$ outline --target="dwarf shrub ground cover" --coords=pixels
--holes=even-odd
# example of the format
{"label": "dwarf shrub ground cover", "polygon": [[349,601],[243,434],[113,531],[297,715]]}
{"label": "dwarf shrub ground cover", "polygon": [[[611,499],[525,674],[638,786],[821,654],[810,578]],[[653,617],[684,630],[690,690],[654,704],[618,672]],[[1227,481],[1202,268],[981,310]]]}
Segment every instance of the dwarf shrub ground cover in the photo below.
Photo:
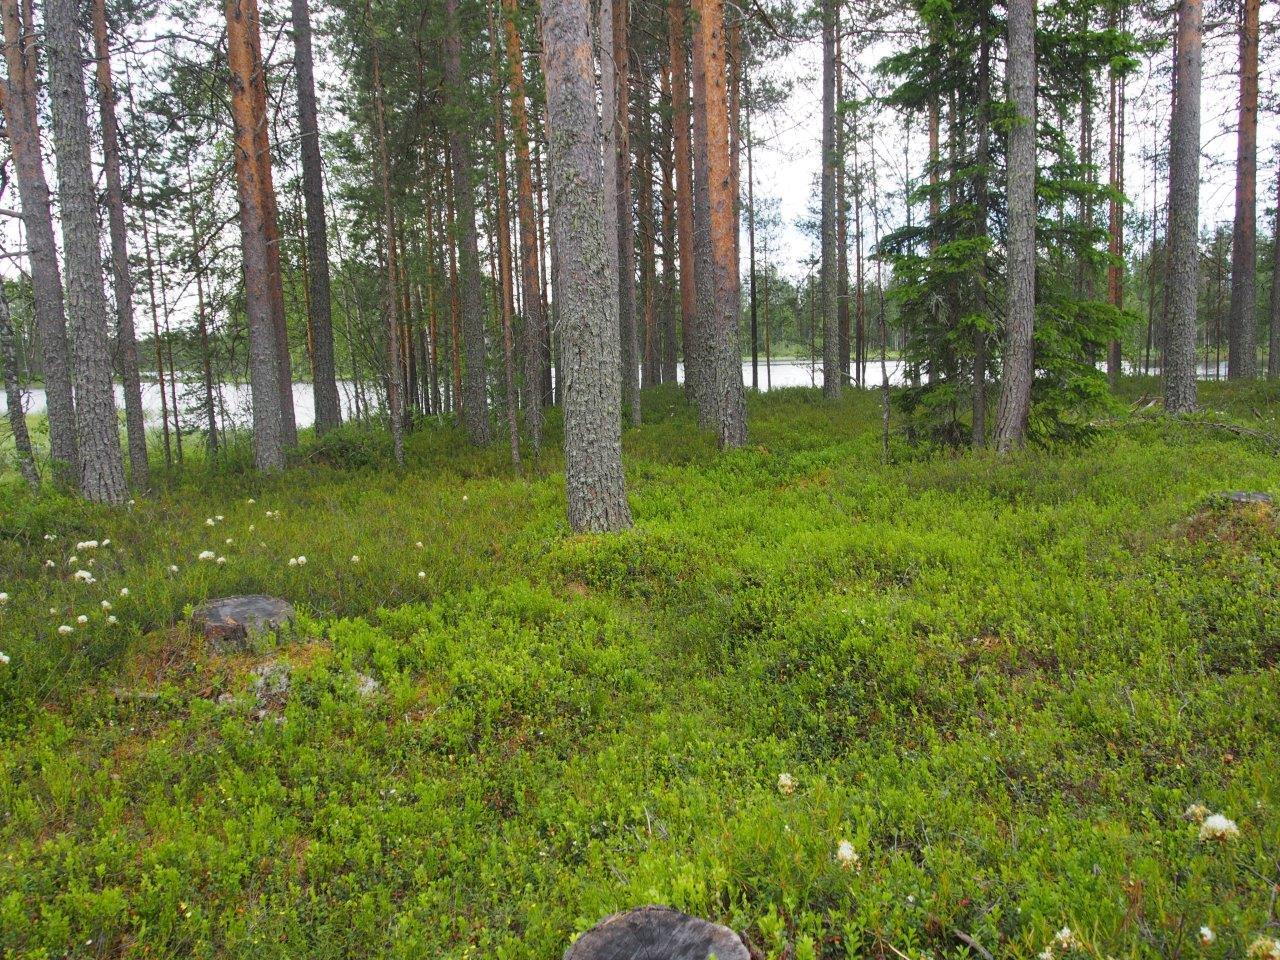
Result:
{"label": "dwarf shrub ground cover", "polygon": [[[982,454],[879,462],[875,398],[855,395],[832,407],[799,390],[752,400],[752,446],[718,455],[671,393],[647,395],[646,424],[626,436],[635,531],[605,539],[568,536],[554,457],[532,478],[509,477],[498,451],[474,452],[444,427],[416,432],[407,471],[388,470],[379,444],[331,445],[279,479],[195,474],[119,513],[4,488],[0,526],[0,708],[0,951],[6,957],[557,957],[573,934],[616,909],[659,901],[731,924],[769,958],[930,957],[996,956],[1237,957],[1269,950],[1279,855],[1280,542],[1269,506],[1234,507],[1205,498],[1230,488],[1280,492],[1280,464],[1247,436],[1125,419],[1085,448],[1030,453],[1006,465]],[[175,625],[201,599],[238,592],[278,593],[304,610],[292,636],[241,655],[215,656]],[[251,679],[264,663],[287,669],[287,697],[260,710]],[[1242,403],[1235,393],[1210,393],[1225,410]]]}

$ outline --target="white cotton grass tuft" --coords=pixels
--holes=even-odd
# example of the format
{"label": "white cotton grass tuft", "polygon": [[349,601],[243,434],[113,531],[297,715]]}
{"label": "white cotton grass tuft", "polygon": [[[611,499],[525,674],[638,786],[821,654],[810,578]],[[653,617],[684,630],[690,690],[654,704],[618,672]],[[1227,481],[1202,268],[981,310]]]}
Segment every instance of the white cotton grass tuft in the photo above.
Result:
{"label": "white cotton grass tuft", "polygon": [[215,526],[216,522],[212,517],[206,519],[205,524],[206,526],[211,527]]}
{"label": "white cotton grass tuft", "polygon": [[100,604],[101,607],[104,612],[110,612],[112,609],[112,605],[110,601],[103,599]]}
{"label": "white cotton grass tuft", "polygon": [[82,569],[76,571],[73,575],[73,579],[87,584],[91,584],[95,582],[95,579],[91,573],[87,570]]}
{"label": "white cotton grass tuft", "polygon": [[46,559],[44,566],[47,568],[53,568],[56,566],[55,562],[51,559]]}
{"label": "white cotton grass tuft", "polygon": [[416,541],[414,546],[418,549],[422,549],[424,545],[422,541]]}
{"label": "white cotton grass tuft", "polygon": [[856,870],[859,866],[859,857],[852,844],[849,840],[841,840],[837,847],[835,858],[840,867],[847,870]]}
{"label": "white cotton grass tuft", "polygon": [[199,553],[198,559],[203,561],[212,560],[217,556],[213,550],[204,550]]}
{"label": "white cotton grass tuft", "polygon": [[119,596],[123,598],[129,596],[129,587],[122,587],[119,592]]}
{"label": "white cotton grass tuft", "polygon": [[1202,925],[1199,929],[1199,940],[1202,946],[1207,947],[1213,944],[1217,939],[1214,931],[1208,925]]}
{"label": "white cotton grass tuft", "polygon": [[175,574],[179,572],[179,567],[175,564],[169,564],[168,570],[170,573]]}
{"label": "white cotton grass tuft", "polygon": [[78,624],[82,626],[88,624],[89,620],[88,616],[83,614],[76,617],[76,619]]}
{"label": "white cotton grass tuft", "polygon": [[783,795],[790,795],[794,793],[796,786],[796,782],[793,776],[788,773],[784,772],[779,774],[777,781],[777,788]]}
{"label": "white cotton grass tuft", "polygon": [[1199,803],[1192,803],[1186,809],[1183,814],[1183,818],[1189,821],[1199,823],[1203,823],[1206,817],[1210,815],[1211,811],[1205,806]]}
{"label": "white cotton grass tuft", "polygon": [[57,631],[59,634],[64,636],[72,634],[74,632],[74,628],[66,624],[58,626]]}
{"label": "white cotton grass tuft", "polygon": [[218,556],[215,562],[220,565],[226,564],[226,556]]}
{"label": "white cotton grass tuft", "polygon": [[360,564],[360,556],[353,554],[350,559],[351,564]]}
{"label": "white cotton grass tuft", "polygon": [[11,658],[4,652],[0,650],[0,665],[7,665],[11,662]]}
{"label": "white cotton grass tuft", "polygon": [[0,592],[0,605],[7,604],[10,598],[8,592]]}
{"label": "white cotton grass tuft", "polygon": [[119,622],[115,615],[109,615],[106,619],[106,623],[109,625],[115,625]]}
{"label": "white cotton grass tuft", "polygon": [[1199,840],[1204,841],[1226,842],[1237,838],[1240,833],[1238,825],[1232,820],[1221,814],[1210,814],[1201,824],[1199,832]]}
{"label": "white cotton grass tuft", "polygon": [[417,574],[418,579],[423,580],[427,577],[425,571],[419,570]]}

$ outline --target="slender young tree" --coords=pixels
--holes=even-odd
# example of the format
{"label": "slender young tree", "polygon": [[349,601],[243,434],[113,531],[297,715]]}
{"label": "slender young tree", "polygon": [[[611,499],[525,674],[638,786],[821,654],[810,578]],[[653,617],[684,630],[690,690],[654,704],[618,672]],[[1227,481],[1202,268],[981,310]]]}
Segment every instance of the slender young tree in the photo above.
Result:
{"label": "slender young tree", "polygon": [[1240,32],[1240,98],[1237,143],[1235,207],[1232,253],[1229,335],[1228,377],[1232,379],[1251,379],[1257,376],[1256,216],[1259,14],[1260,0],[1242,0]]}
{"label": "slender young tree", "polygon": [[822,145],[821,182],[821,301],[823,341],[822,363],[824,396],[834,398],[840,396],[842,378],[839,360],[839,335],[837,301],[838,280],[836,241],[836,121],[835,110],[836,68],[835,43],[836,25],[835,0],[822,0]]}
{"label": "slender young tree", "polygon": [[75,374],[76,431],[82,493],[93,502],[122,503],[127,495],[114,395],[95,191],[83,66],[85,62],[76,0],[49,0],[45,7],[45,29],[49,44],[50,94],[67,285],[67,300]]}
{"label": "slender young tree", "polygon": [[149,468],[134,321],[133,288],[128,249],[121,172],[120,153],[105,6],[105,0],[93,0],[92,15],[100,114],[114,293],[117,318],[117,348],[123,386],[131,483],[135,488],[146,489],[149,485]]}
{"label": "slender young tree", "polygon": [[491,438],[487,396],[485,316],[482,293],[475,210],[475,195],[472,180],[471,143],[466,112],[462,57],[462,39],[457,0],[444,0],[445,25],[444,48],[444,89],[449,108],[449,150],[452,167],[454,208],[458,231],[458,252],[461,295],[460,303],[463,347],[465,355],[463,374],[462,418],[469,438],[476,445],[487,444]]}
{"label": "slender young tree", "polygon": [[621,453],[621,399],[616,250],[606,244],[601,124],[597,113],[588,0],[541,0],[543,19],[543,72],[546,79],[552,214],[556,249],[573,253],[558,257],[555,279],[564,372],[566,486],[570,526],[577,532],[618,531],[632,525],[625,493]]}
{"label": "slender young tree", "polygon": [[16,176],[30,264],[36,326],[39,338],[46,393],[46,403],[54,477],[63,483],[77,484],[79,475],[74,397],[62,280],[53,228],[48,184],[43,165],[37,110],[35,33],[32,24],[24,18],[18,0],[0,0],[7,70],[2,89],[5,124]]}
{"label": "slender young tree", "polygon": [[257,118],[255,86],[264,82],[256,45],[248,35],[259,30],[256,0],[226,0],[228,66],[230,70],[231,108],[234,131],[234,153],[239,201],[246,305],[249,333],[249,369],[252,397],[252,416],[255,466],[262,471],[278,470],[284,467],[285,432],[282,412],[276,330],[272,305],[268,261],[268,236],[255,140]]}
{"label": "slender young tree", "polygon": [[305,208],[309,326],[311,342],[316,434],[321,435],[341,424],[341,409],[337,385],[332,326],[332,309],[327,227],[314,79],[311,26],[308,0],[291,0],[299,129],[299,144],[302,174],[302,190]]}
{"label": "slender young tree", "polygon": [[630,116],[630,88],[629,0],[612,0],[613,55],[617,104],[615,113],[617,161],[616,178],[619,252],[618,256],[623,404],[625,419],[634,425],[640,424],[639,359],[636,300],[635,231],[632,198],[632,174]]}
{"label": "slender young tree", "polygon": [[668,67],[671,77],[673,155],[681,321],[685,382],[691,396],[696,399],[696,387],[699,382],[701,357],[698,353],[697,323],[697,291],[695,271],[694,207],[690,131],[690,94],[685,51],[685,18],[686,0],[668,0]]}
{"label": "slender young tree", "polygon": [[1175,101],[1171,123],[1167,289],[1169,304],[1163,367],[1165,411],[1174,414],[1190,413],[1196,407],[1196,316],[1199,274],[1198,224],[1199,204],[1200,98],[1202,63],[1202,0],[1179,0]]}
{"label": "slender young tree", "polygon": [[1273,257],[1270,299],[1267,375],[1268,379],[1280,379],[1280,150],[1278,152],[1276,195],[1276,212],[1273,233]]}
{"label": "slender young tree", "polygon": [[1035,304],[1036,247],[1035,232],[1036,209],[1035,192],[1036,166],[1035,147],[1036,129],[1035,74],[1035,0],[1010,0],[1008,7],[1008,38],[1007,89],[1013,112],[1008,138],[1007,183],[1007,248],[1008,274],[1007,327],[1002,389],[997,409],[996,447],[1003,454],[1025,442],[1034,373],[1033,340]]}
{"label": "slender young tree", "polygon": [[8,416],[15,448],[15,454],[20,474],[32,490],[38,489],[40,482],[28,429],[21,388],[19,383],[16,345],[7,296],[2,282],[0,282],[0,367],[3,377]]}
{"label": "slender young tree", "polygon": [[[1109,262],[1107,270],[1109,304],[1118,309],[1124,309],[1124,267],[1123,206],[1125,148],[1125,80],[1113,65],[1109,74],[1109,182],[1112,193],[1109,204]],[[1117,338],[1109,343],[1107,366],[1109,382],[1114,389],[1122,372],[1121,341]]]}

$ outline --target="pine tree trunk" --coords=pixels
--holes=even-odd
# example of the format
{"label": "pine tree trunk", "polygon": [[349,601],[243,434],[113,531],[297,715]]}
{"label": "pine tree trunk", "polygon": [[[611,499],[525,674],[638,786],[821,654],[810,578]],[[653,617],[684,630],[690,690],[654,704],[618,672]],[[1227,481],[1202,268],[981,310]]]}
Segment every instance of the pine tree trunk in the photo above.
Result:
{"label": "pine tree trunk", "polygon": [[262,70],[255,51],[259,48],[249,37],[259,29],[256,0],[225,0],[232,114],[235,138],[235,161],[239,202],[247,319],[249,330],[249,369],[252,398],[252,418],[255,466],[262,471],[278,470],[284,467],[285,427],[282,412],[277,339],[268,262],[268,235],[255,136],[258,117],[255,102],[255,87],[262,83]]}
{"label": "pine tree trunk", "polygon": [[1276,213],[1273,231],[1273,257],[1271,286],[1267,367],[1267,377],[1272,380],[1280,378],[1280,162],[1277,166]]}
{"label": "pine tree trunk", "polygon": [[566,483],[570,526],[577,532],[617,531],[630,527],[631,517],[625,494],[621,454],[621,398],[616,247],[607,245],[601,126],[597,113],[587,0],[543,0],[543,71],[546,79],[553,228],[557,248],[574,254],[558,258],[555,280],[564,377]]}
{"label": "pine tree trunk", "polygon": [[[1124,293],[1123,195],[1124,191],[1124,127],[1125,121],[1124,80],[1113,68],[1110,75],[1109,121],[1109,182],[1113,194],[1109,205],[1109,254],[1111,261],[1108,267],[1108,302],[1117,309],[1124,309]],[[1116,339],[1109,344],[1107,366],[1109,383],[1114,388],[1119,383],[1123,361],[1120,341]]]}
{"label": "pine tree trunk", "polygon": [[32,490],[39,489],[40,482],[26,421],[22,392],[19,383],[16,346],[8,302],[2,282],[0,282],[0,367],[3,377],[7,408],[15,450],[15,456],[20,474]]}
{"label": "pine tree trunk", "polygon": [[496,255],[498,270],[501,324],[503,343],[503,360],[509,445],[512,464],[518,473],[521,468],[521,459],[518,420],[519,401],[516,383],[513,335],[514,299],[507,175],[507,150],[499,53],[499,39],[493,14],[490,10],[489,18],[492,70],[495,145],[494,160],[496,171]]}
{"label": "pine tree trunk", "polygon": [[724,0],[695,0],[693,7],[695,28],[693,41],[695,84],[701,95],[695,95],[695,151],[705,167],[709,292],[706,333],[710,421],[722,449],[744,445],[747,437],[738,324],[740,304],[734,235],[736,198],[733,192],[730,157],[729,115],[725,84]]}
{"label": "pine tree trunk", "polygon": [[127,495],[113,389],[106,300],[102,284],[103,276],[83,69],[84,59],[75,0],[49,0],[45,7],[45,27],[49,50],[50,93],[67,287],[67,302],[74,362],[77,436],[82,494],[94,502],[122,503]]}
{"label": "pine tree trunk", "polygon": [[469,439],[475,445],[486,445],[491,438],[487,398],[486,333],[477,236],[474,189],[471,179],[471,148],[462,64],[462,39],[457,0],[445,0],[444,83],[448,112],[450,158],[452,163],[454,203],[458,232],[462,338],[465,357],[463,376],[462,417]]}
{"label": "pine tree trunk", "polygon": [[520,279],[524,320],[524,362],[523,366],[525,423],[535,457],[540,454],[542,441],[542,382],[548,363],[545,346],[548,333],[539,280],[539,255],[530,152],[530,140],[521,39],[515,19],[518,12],[517,0],[502,0],[504,15],[507,59],[515,149],[519,238]]}
{"label": "pine tree trunk", "polygon": [[327,227],[314,79],[311,24],[307,0],[291,0],[299,125],[299,144],[305,212],[308,298],[312,353],[315,430],[318,437],[341,424],[341,408],[336,379],[336,367],[332,329],[332,308]]}
{"label": "pine tree trunk", "polygon": [[615,69],[615,92],[617,103],[615,115],[617,160],[616,177],[619,252],[618,256],[623,408],[625,419],[633,425],[640,424],[639,358],[636,304],[635,222],[633,214],[632,165],[630,142],[630,81],[629,0],[612,0],[613,58]]}
{"label": "pine tree trunk", "polygon": [[685,384],[690,397],[696,399],[701,357],[698,352],[697,323],[697,293],[695,259],[693,181],[690,134],[690,91],[685,52],[685,0],[668,0],[668,66],[671,77],[673,146],[677,238],[679,258],[679,283]]}
{"label": "pine tree trunk", "polygon": [[192,173],[189,157],[186,166],[188,193],[188,217],[192,246],[192,261],[191,268],[195,276],[197,296],[196,318],[201,349],[205,412],[208,432],[208,448],[211,456],[216,455],[218,450],[218,433],[214,394],[214,387],[205,306],[203,265],[200,261],[197,222],[195,182]]}
{"label": "pine tree trunk", "polygon": [[1169,313],[1162,370],[1166,411],[1173,414],[1189,413],[1196,408],[1196,384],[1195,380],[1199,250],[1198,242],[1200,126],[1200,96],[1202,61],[1202,0],[1179,0],[1178,51],[1174,109],[1171,124],[1170,155],[1170,201],[1167,286],[1169,302]]}
{"label": "pine tree trunk", "polygon": [[[841,389],[850,381],[851,319],[849,295],[848,234],[846,191],[845,125],[843,117],[837,117],[835,127],[836,173],[835,197],[837,278],[838,350],[838,364]],[[837,35],[835,70],[836,103],[843,103],[843,57],[840,41]],[[840,28],[837,10],[837,34]]]}
{"label": "pine tree trunk", "polygon": [[[664,110],[664,119],[661,160],[662,180],[662,205],[664,306],[662,316],[662,382],[672,384],[677,383],[678,339],[677,328],[680,309],[680,295],[676,270],[676,197],[674,185],[675,166],[670,115]],[[668,63],[661,72],[661,99],[663,103],[672,103],[671,74]]]}
{"label": "pine tree trunk", "polygon": [[149,468],[134,322],[133,289],[127,241],[117,124],[104,0],[93,0],[92,10],[97,80],[102,131],[102,143],[112,263],[112,274],[117,317],[117,347],[123,386],[131,483],[137,489],[147,489],[149,485]]}
{"label": "pine tree trunk", "polygon": [[1256,211],[1259,14],[1260,0],[1243,0],[1240,36],[1240,97],[1236,173],[1236,198],[1232,253],[1228,371],[1228,377],[1234,379],[1251,379],[1257,376]]}
{"label": "pine tree trunk", "polygon": [[[976,145],[976,169],[973,188],[975,211],[974,217],[975,235],[982,240],[988,236],[989,200],[991,109],[991,55],[987,32],[987,23],[985,15],[979,22],[980,32],[977,94]],[[974,355],[971,405],[972,409],[971,442],[976,449],[986,446],[987,401],[988,333],[979,326],[973,333]],[[986,254],[980,259],[977,292],[978,306],[984,315],[988,314]]]}
{"label": "pine tree trunk", "polygon": [[653,129],[650,105],[643,96],[642,84],[637,84],[641,89],[639,108],[642,121],[642,139],[637,151],[637,167],[640,179],[637,189],[637,209],[640,245],[639,271],[641,280],[642,323],[639,331],[642,385],[647,388],[659,384],[661,375],[659,359],[660,344],[656,329],[656,311],[657,305],[655,224],[653,194]]}
{"label": "pine tree trunk", "polygon": [[3,20],[7,73],[2,86],[5,123],[16,176],[30,263],[35,314],[46,392],[46,404],[54,479],[76,486],[80,473],[71,367],[71,356],[57,248],[53,230],[49,188],[44,171],[36,104],[36,51],[33,28],[24,23],[18,0],[0,0],[0,14]]}
{"label": "pine tree trunk", "polygon": [[836,201],[835,84],[835,41],[836,27],[835,0],[822,0],[822,141],[820,233],[821,241],[821,301],[823,348],[822,356],[823,395],[830,398],[839,397],[842,387],[839,365],[839,333],[837,303]]}
{"label": "pine tree trunk", "polygon": [[1035,0],[1011,0],[1008,6],[1009,36],[1007,75],[1009,101],[1015,113],[1009,132],[1007,186],[1007,268],[1008,272],[1007,325],[1002,389],[997,409],[996,446],[1002,454],[1025,443],[1034,371],[1033,342],[1035,299],[1036,251],[1035,227],[1036,213],[1035,183],[1036,177]]}

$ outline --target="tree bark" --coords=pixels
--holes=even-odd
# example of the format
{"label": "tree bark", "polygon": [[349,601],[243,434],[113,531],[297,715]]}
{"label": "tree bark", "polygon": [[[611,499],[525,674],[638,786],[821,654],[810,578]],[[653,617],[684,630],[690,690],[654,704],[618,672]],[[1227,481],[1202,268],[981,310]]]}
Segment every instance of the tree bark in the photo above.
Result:
{"label": "tree bark", "polygon": [[1035,183],[1036,177],[1035,0],[1010,0],[1008,7],[1009,49],[1007,67],[1008,95],[1015,114],[1009,133],[1007,171],[1008,238],[1007,268],[1008,272],[1007,327],[1002,389],[997,409],[996,448],[1002,454],[1025,443],[1034,373],[1033,344],[1035,300],[1036,246],[1035,232],[1036,210]]}
{"label": "tree bark", "polygon": [[485,314],[482,293],[476,224],[470,141],[462,64],[462,43],[457,0],[444,0],[446,27],[444,42],[444,88],[449,111],[448,121],[455,212],[458,234],[462,337],[465,356],[463,376],[462,417],[469,439],[475,445],[486,445],[491,438],[487,399]]}
{"label": "tree bark", "polygon": [[[974,223],[976,236],[984,239],[988,236],[989,200],[991,109],[991,54],[985,15],[979,22],[980,32],[977,96],[976,139],[976,168],[973,191],[975,208]],[[988,333],[979,326],[973,333],[974,355],[973,367],[971,443],[976,449],[986,446],[987,401]],[[981,313],[988,314],[986,255],[982,254],[980,259],[977,297]]]}
{"label": "tree bark", "polygon": [[1268,379],[1280,379],[1280,162],[1277,166],[1276,213],[1273,235],[1273,258],[1270,303],[1267,372]]}
{"label": "tree bark", "polygon": [[539,281],[539,254],[530,151],[530,138],[523,65],[522,43],[515,18],[518,12],[518,0],[502,0],[505,24],[506,48],[515,150],[521,294],[524,319],[523,360],[525,423],[535,458],[540,455],[542,440],[542,380],[549,361],[545,348],[548,332]]}
{"label": "tree bark", "polygon": [[842,387],[839,365],[839,333],[837,303],[836,222],[835,206],[836,194],[835,95],[835,43],[836,25],[835,0],[822,0],[822,141],[820,234],[821,238],[821,302],[823,341],[822,363],[824,396],[831,398],[839,397]]}
{"label": "tree bark", "polygon": [[573,255],[560,257],[555,276],[564,371],[566,485],[570,526],[577,532],[619,531],[632,525],[625,493],[621,454],[621,399],[616,248],[606,244],[605,192],[600,121],[597,114],[587,0],[543,0],[543,71],[546,78],[553,224],[557,248]]}
{"label": "tree bark", "polygon": [[49,0],[45,7],[45,28],[49,43],[50,94],[67,286],[67,300],[75,373],[75,407],[82,493],[93,502],[122,503],[127,496],[113,388],[106,301],[102,283],[103,276],[83,68],[84,58],[75,0]]}
{"label": "tree bark", "polygon": [[285,426],[282,412],[277,332],[274,320],[268,254],[269,242],[255,135],[257,124],[256,89],[263,81],[261,64],[257,56],[258,47],[249,36],[259,30],[256,0],[225,0],[234,141],[249,338],[249,369],[251,385],[254,456],[257,469],[270,472],[284,467]]}
{"label": "tree bark", "polygon": [[22,392],[19,384],[16,348],[8,301],[4,289],[3,282],[0,282],[0,365],[2,369],[8,414],[15,448],[15,456],[21,476],[32,490],[39,489],[40,482],[26,421]]}
{"label": "tree bark", "polygon": [[312,353],[315,430],[318,437],[341,424],[341,407],[336,380],[336,367],[332,329],[332,306],[327,227],[314,79],[311,26],[308,0],[291,0],[294,43],[302,186],[305,209],[308,298]]}
{"label": "tree bark", "polygon": [[1240,36],[1240,101],[1237,146],[1235,210],[1232,253],[1228,370],[1230,379],[1251,379],[1257,376],[1256,211],[1259,17],[1260,0],[1243,0]]}
{"label": "tree bark", "polygon": [[703,331],[703,284],[700,276],[708,274],[707,251],[709,209],[703,204],[706,197],[705,180],[700,172],[695,182],[692,158],[691,124],[698,124],[696,109],[691,116],[691,87],[686,64],[685,41],[686,0],[668,0],[668,43],[672,77],[677,223],[682,319],[682,336],[685,382],[688,395],[698,408],[700,421],[707,406],[702,398],[706,381],[705,342]]}
{"label": "tree bark", "polygon": [[49,186],[44,172],[36,103],[36,48],[32,24],[25,23],[17,0],[0,0],[0,15],[3,21],[7,75],[3,84],[3,110],[18,187],[29,256],[34,302],[34,311],[46,391],[46,403],[54,478],[76,486],[79,474],[74,397],[62,280],[52,222]]}
{"label": "tree bark", "polygon": [[738,334],[738,317],[740,306],[734,235],[736,199],[732,187],[728,101],[726,95],[726,51],[723,20],[724,0],[694,0],[694,73],[699,95],[695,95],[695,150],[706,170],[707,239],[709,272],[706,340],[707,348],[710,421],[722,448],[742,446],[746,441],[745,405]]}
{"label": "tree bark", "polygon": [[[678,338],[677,329],[677,315],[680,311],[680,296],[676,271],[676,197],[674,185],[675,167],[670,116],[664,110],[664,121],[661,159],[662,181],[662,206],[664,306],[662,317],[662,382],[672,384],[677,383]],[[672,103],[670,64],[666,64],[661,74],[662,102]]]}
{"label": "tree bark", "polygon": [[1169,301],[1169,315],[1162,369],[1164,381],[1164,399],[1166,411],[1173,414],[1189,413],[1196,408],[1195,354],[1199,251],[1198,240],[1200,125],[1200,96],[1202,61],[1202,0],[1180,0],[1175,101],[1171,125],[1170,156],[1170,204],[1168,245],[1169,251],[1167,285]]}
{"label": "tree bark", "polygon": [[[1112,194],[1109,210],[1109,253],[1111,261],[1108,267],[1108,302],[1118,310],[1124,308],[1124,262],[1123,225],[1125,98],[1123,79],[1113,68],[1110,75],[1109,123],[1109,178]],[[1107,366],[1109,383],[1114,389],[1122,373],[1122,357],[1121,342],[1117,338],[1109,344]]]}
{"label": "tree bark", "polygon": [[633,213],[632,166],[630,143],[630,89],[629,0],[612,0],[613,59],[615,70],[615,92],[617,103],[615,115],[617,160],[616,179],[619,251],[618,255],[623,409],[626,420],[634,425],[640,424],[639,359],[636,302],[635,226]]}
{"label": "tree bark", "polygon": [[128,251],[114,89],[111,72],[109,44],[104,0],[93,0],[92,12],[104,166],[112,264],[112,273],[117,319],[117,346],[123,386],[131,483],[136,489],[149,488],[149,469],[134,320],[133,287]]}
{"label": "tree bark", "polygon": [[518,473],[521,468],[518,416],[519,401],[516,383],[513,336],[514,297],[510,241],[511,237],[508,201],[506,132],[503,114],[503,98],[499,57],[499,40],[495,20],[491,9],[489,16],[491,47],[495,144],[494,162],[496,170],[496,252],[499,286],[499,308],[503,341],[503,362],[506,397],[509,447],[513,466]]}

